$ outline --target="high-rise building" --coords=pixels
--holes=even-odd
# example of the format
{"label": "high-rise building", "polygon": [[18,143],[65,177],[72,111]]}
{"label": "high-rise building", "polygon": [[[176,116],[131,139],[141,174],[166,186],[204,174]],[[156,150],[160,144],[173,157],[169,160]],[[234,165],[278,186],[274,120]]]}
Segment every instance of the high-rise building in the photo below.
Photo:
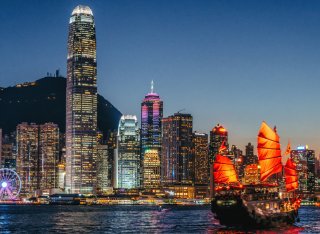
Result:
{"label": "high-rise building", "polygon": [[2,137],[2,130],[0,127],[0,168],[2,168],[4,164],[4,160],[2,156],[2,140],[3,142]]}
{"label": "high-rise building", "polygon": [[75,193],[90,194],[95,192],[96,180],[95,160],[97,152],[97,84],[96,69],[97,65],[96,60],[96,38],[94,18],[91,9],[87,6],[79,5],[72,12],[69,23],[68,49],[67,68],[66,108],[66,191],[70,193]]}
{"label": "high-rise building", "polygon": [[143,166],[142,174],[144,169],[144,163],[143,165],[145,152],[147,150],[157,150],[152,152],[159,152],[158,158],[160,158],[161,152],[162,125],[161,121],[163,117],[163,102],[160,98],[158,94],[154,92],[154,85],[152,80],[151,85],[151,91],[146,95],[141,104],[141,150],[142,168]]}
{"label": "high-rise building", "polygon": [[116,155],[115,154],[117,146],[117,131],[109,131],[107,137],[108,155],[108,180],[110,181],[111,185],[112,186],[116,187],[116,185],[115,183],[117,175],[114,173],[118,170],[115,167],[115,159]]}
{"label": "high-rise building", "polygon": [[258,159],[256,155],[254,155],[254,146],[249,142],[245,147],[245,152],[244,163],[245,165],[256,164],[258,161]]}
{"label": "high-rise building", "polygon": [[1,153],[1,157],[0,162],[1,160],[0,167],[1,168],[7,168],[11,169],[16,170],[16,149],[15,145],[16,139],[15,132],[8,135],[6,134],[5,133],[2,137],[2,146],[0,149]]}
{"label": "high-rise building", "polygon": [[21,179],[21,194],[27,196],[31,195],[35,190],[40,189],[40,179],[41,181],[40,172],[39,149],[39,130],[38,125],[34,124],[22,123],[17,126],[17,141],[16,139],[17,147],[17,172]]}
{"label": "high-rise building", "polygon": [[209,169],[210,167],[214,161],[216,155],[217,155],[222,144],[223,142],[226,147],[227,150],[228,148],[228,132],[222,125],[218,124],[210,131],[209,156]]}
{"label": "high-rise building", "polygon": [[143,177],[143,187],[146,189],[159,188],[160,184],[160,158],[159,151],[156,149],[146,149],[144,153],[143,166],[144,164]]}
{"label": "high-rise building", "polygon": [[243,183],[246,184],[259,184],[260,182],[260,172],[259,168],[257,164],[250,164],[246,166],[244,170],[244,174]]}
{"label": "high-rise building", "polygon": [[57,166],[57,188],[62,189],[60,190],[64,190],[65,186],[65,164],[63,163],[59,163]]}
{"label": "high-rise building", "polygon": [[315,151],[313,150],[309,150],[307,146],[299,146],[296,150],[292,150],[290,156],[296,164],[297,165],[297,169],[299,182],[299,189],[298,189],[300,193],[309,194],[313,194],[315,191]]}
{"label": "high-rise building", "polygon": [[41,180],[40,181],[40,189],[49,189],[58,187],[57,174],[57,167],[59,160],[59,129],[57,124],[51,123],[46,123],[39,126],[40,135],[39,152],[39,167]]}
{"label": "high-rise building", "polygon": [[97,178],[97,192],[98,194],[102,194],[106,193],[111,186],[111,181],[110,181],[108,173],[109,173],[108,150],[108,145],[102,144],[98,144],[97,149],[97,158],[96,162]]}
{"label": "high-rise building", "polygon": [[195,183],[207,184],[209,182],[208,165],[208,135],[204,133],[194,132],[192,142],[193,142],[192,149],[194,155],[195,165]]}
{"label": "high-rise building", "polygon": [[20,177],[22,182],[22,186],[21,190],[23,195],[30,195],[37,190],[52,189],[58,187],[57,178],[57,165],[59,154],[59,129],[57,125],[53,123],[46,123],[42,125],[22,123],[17,126],[16,145],[17,143],[17,172]]}
{"label": "high-rise building", "polygon": [[194,156],[192,152],[192,127],[193,119],[190,114],[175,113],[174,115],[166,118],[163,118],[162,122],[163,128],[161,156],[161,179],[164,184],[185,183],[192,183],[194,180]]}
{"label": "high-rise building", "polygon": [[138,125],[137,117],[133,115],[123,115],[120,120],[118,132],[117,148],[116,153],[117,180],[116,188],[120,188],[131,189],[140,187],[140,167],[141,163],[140,158],[140,137]]}

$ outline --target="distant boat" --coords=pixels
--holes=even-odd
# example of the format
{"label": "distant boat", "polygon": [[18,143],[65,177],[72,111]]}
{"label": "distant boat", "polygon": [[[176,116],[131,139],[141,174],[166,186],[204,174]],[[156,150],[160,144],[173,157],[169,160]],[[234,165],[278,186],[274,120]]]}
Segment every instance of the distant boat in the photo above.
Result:
{"label": "distant boat", "polygon": [[[260,178],[259,183],[245,184],[241,184],[239,180],[233,163],[228,157],[220,154],[217,155],[211,169],[212,179],[211,189],[213,194],[211,204],[211,209],[215,216],[220,222],[220,224],[228,226],[255,227],[274,227],[292,224],[298,220],[298,210],[300,206],[301,199],[295,195],[294,190],[298,189],[298,180],[296,166],[289,157],[284,167],[281,162],[282,158],[279,139],[276,129],[272,129],[263,121],[258,136],[258,154],[259,162],[257,166],[260,170]],[[284,170],[286,190],[281,192],[279,183],[267,181],[271,176],[282,172]]]}

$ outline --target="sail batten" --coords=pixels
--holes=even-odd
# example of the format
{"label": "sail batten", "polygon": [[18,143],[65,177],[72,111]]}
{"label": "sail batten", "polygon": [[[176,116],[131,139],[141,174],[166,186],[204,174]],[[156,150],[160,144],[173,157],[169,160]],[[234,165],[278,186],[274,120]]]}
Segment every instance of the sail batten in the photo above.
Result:
{"label": "sail batten", "polygon": [[237,174],[234,166],[232,162],[228,157],[224,156],[218,154],[215,159],[214,163],[213,164],[213,173],[214,183],[218,184],[223,183],[229,183],[238,182]]}
{"label": "sail batten", "polygon": [[260,170],[261,178],[260,178],[262,182],[267,180],[267,178],[274,174],[278,173],[282,171],[281,156],[280,138],[279,137],[275,130],[271,129],[265,122],[262,122],[258,135],[258,147],[257,145]]}

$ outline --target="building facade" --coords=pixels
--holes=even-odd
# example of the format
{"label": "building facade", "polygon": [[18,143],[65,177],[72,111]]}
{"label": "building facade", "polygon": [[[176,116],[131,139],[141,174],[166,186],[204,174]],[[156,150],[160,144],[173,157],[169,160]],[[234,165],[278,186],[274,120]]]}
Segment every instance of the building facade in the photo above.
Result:
{"label": "building facade", "polygon": [[192,144],[192,150],[194,155],[195,165],[195,183],[206,184],[210,183],[209,182],[208,163],[208,135],[204,133],[193,132]]}
{"label": "building facade", "polygon": [[209,154],[209,169],[210,167],[214,161],[215,157],[219,152],[220,146],[221,148],[221,146],[223,142],[226,147],[226,151],[229,148],[228,143],[228,132],[222,125],[218,124],[210,131]]}
{"label": "building facade", "polygon": [[16,142],[17,146],[17,172],[21,179],[22,184],[22,188],[21,190],[22,194],[27,196],[38,190],[52,189],[58,187],[57,174],[57,169],[59,154],[59,129],[57,125],[53,123],[46,123],[42,125],[22,123],[17,126]]}
{"label": "building facade", "polygon": [[39,156],[39,127],[35,124],[21,123],[16,127],[17,135],[16,143],[17,145],[17,173],[21,179],[21,195],[26,196],[30,196],[36,190],[40,189],[41,174],[40,169],[41,162]]}
{"label": "building facade", "polygon": [[97,193],[100,194],[104,194],[108,191],[111,186],[111,182],[109,178],[109,160],[108,162],[109,157],[108,152],[109,154],[108,145],[102,144],[98,144],[97,151],[96,170],[97,168]]}
{"label": "building facade", "polygon": [[192,152],[192,129],[193,119],[190,114],[175,113],[174,115],[166,118],[163,118],[162,122],[163,128],[162,138],[161,161],[161,179],[164,184],[187,183],[192,183],[194,180],[194,156]]}
{"label": "building facade", "polygon": [[[0,149],[1,153],[0,160],[0,168],[7,168],[11,169],[16,170],[16,157],[15,138],[16,138],[15,134],[11,134],[7,135],[8,134],[3,134],[3,136],[0,132]],[[1,139],[2,136],[2,141]]]}
{"label": "building facade", "polygon": [[160,186],[160,160],[159,153],[158,149],[148,149],[144,151],[143,166],[144,164],[143,173],[143,187],[146,189],[159,188]]}
{"label": "building facade", "polygon": [[40,189],[46,189],[57,188],[58,184],[57,177],[57,167],[59,160],[59,129],[57,124],[51,123],[46,123],[39,126],[39,135],[40,133],[39,141],[40,139],[39,146],[39,153],[40,157],[39,160],[41,164],[39,166],[41,180],[40,181]]}
{"label": "building facade", "polygon": [[309,150],[307,146],[300,146],[296,150],[292,150],[290,156],[296,164],[298,175],[299,183],[299,187],[298,191],[301,193],[306,194],[314,194],[315,190],[315,151],[313,150]]}
{"label": "building facade", "polygon": [[[151,87],[151,91],[146,95],[141,104],[141,147],[142,171],[143,175],[142,178],[144,179],[146,174],[144,174],[144,170],[145,167],[144,162],[149,162],[150,159],[144,160],[145,155],[146,151],[153,150],[152,152],[158,152],[158,158],[160,158],[161,153],[162,123],[161,121],[163,117],[163,102],[158,94],[154,92],[153,82],[152,80]],[[149,184],[149,182],[145,183],[142,184]],[[145,172],[148,173],[150,172]]]}
{"label": "building facade", "polygon": [[69,193],[74,193],[91,194],[95,192],[96,182],[96,175],[95,162],[97,151],[97,76],[96,68],[97,66],[96,57],[96,36],[94,18],[91,9],[87,6],[79,5],[73,11],[69,23],[68,49],[67,68],[66,108],[66,191]]}
{"label": "building facade", "polygon": [[117,178],[116,187],[118,188],[131,189],[140,187],[140,170],[141,166],[140,147],[140,137],[138,125],[137,117],[133,115],[123,115],[120,120],[118,132],[117,142],[116,157]]}
{"label": "building facade", "polygon": [[254,164],[258,163],[258,159],[256,155],[254,153],[254,146],[249,142],[245,147],[245,151],[244,164],[247,165]]}

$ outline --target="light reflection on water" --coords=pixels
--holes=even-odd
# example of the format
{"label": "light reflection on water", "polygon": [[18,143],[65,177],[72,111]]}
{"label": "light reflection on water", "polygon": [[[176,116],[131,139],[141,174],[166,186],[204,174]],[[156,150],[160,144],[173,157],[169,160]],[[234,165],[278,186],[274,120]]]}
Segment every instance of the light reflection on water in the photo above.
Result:
{"label": "light reflection on water", "polygon": [[0,206],[0,233],[24,232],[31,233],[46,233],[50,232],[69,233],[117,233],[121,232],[134,233],[219,233],[223,234],[236,233],[288,233],[292,234],[299,233],[320,233],[320,209],[313,207],[304,207],[300,209],[300,216],[301,222],[294,226],[279,229],[263,230],[238,230],[228,229],[219,225],[218,221],[214,219],[209,206],[203,207],[172,207],[159,212],[155,206],[149,206],[145,207],[139,206]]}

